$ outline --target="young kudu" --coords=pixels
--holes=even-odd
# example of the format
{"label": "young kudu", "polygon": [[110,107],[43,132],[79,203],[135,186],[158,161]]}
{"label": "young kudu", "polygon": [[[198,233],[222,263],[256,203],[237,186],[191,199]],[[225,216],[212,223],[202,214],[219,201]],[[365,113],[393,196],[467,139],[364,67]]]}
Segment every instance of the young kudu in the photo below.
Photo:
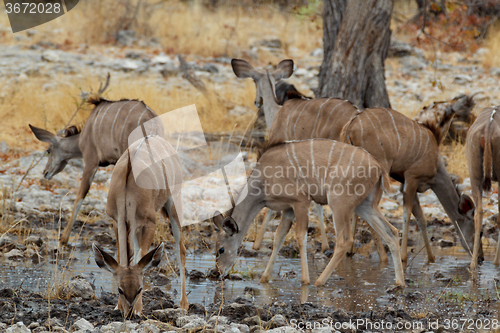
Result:
{"label": "young kudu", "polygon": [[[470,269],[475,271],[481,256],[480,239],[483,218],[482,203],[483,188],[486,192],[491,190],[491,180],[499,182],[500,172],[500,113],[500,107],[493,108],[486,108],[481,112],[476,120],[469,129],[466,140],[466,153],[471,184],[472,196],[476,206],[474,218],[475,232],[474,248]],[[498,265],[500,262],[500,237],[493,264]],[[500,214],[497,218],[497,223],[500,227]],[[499,202],[499,212],[500,210],[500,200]]]}
{"label": "young kudu", "polygon": [[188,302],[186,294],[185,273],[186,250],[181,232],[182,207],[180,198],[182,175],[182,167],[174,148],[160,136],[146,136],[132,144],[119,159],[113,171],[108,197],[106,212],[115,221],[114,228],[117,239],[118,256],[118,263],[111,256],[98,248],[94,247],[95,258],[98,265],[112,272],[119,284],[119,298],[117,307],[127,316],[142,313],[142,272],[146,269],[156,265],[160,262],[163,245],[147,253],[153,241],[156,227],[156,212],[161,209],[162,214],[170,220],[171,230],[174,236],[182,286],[181,307],[188,310]]}
{"label": "young kudu", "polygon": [[156,117],[156,113],[141,101],[135,100],[128,100],[112,101],[101,98],[89,100],[95,106],[80,133],[73,131],[63,131],[63,136],[55,135],[45,130],[29,125],[33,132],[39,140],[50,144],[47,150],[49,158],[44,170],[44,177],[48,180],[63,170],[70,159],[77,158],[83,158],[84,168],[81,182],[74,205],[71,217],[63,232],[60,240],[61,244],[67,244],[73,226],[84,199],[88,192],[98,167],[113,164],[119,159],[128,147],[128,137],[133,130],[142,124]]}
{"label": "young kudu", "polygon": [[474,205],[471,199],[466,195],[459,195],[448,174],[438,150],[436,139],[428,129],[398,112],[390,109],[375,108],[363,110],[346,125],[342,133],[342,141],[363,148],[378,160],[383,169],[395,179],[404,184],[403,189],[404,220],[403,225],[402,256],[403,261],[407,261],[407,249],[408,227],[411,212],[415,216],[425,244],[429,261],[434,262],[434,258],[427,234],[427,222],[423,214],[416,192],[423,192],[430,188],[434,191],[454,225],[462,245],[468,253],[472,253],[474,233],[473,217],[474,211]]}
{"label": "young kudu", "polygon": [[[256,85],[256,95],[255,104],[259,109],[263,108],[269,133],[269,144],[275,144],[289,140],[300,140],[320,138],[339,140],[342,128],[354,116],[358,113],[358,109],[348,101],[334,98],[321,98],[311,99],[293,98],[286,101],[282,106],[278,104],[276,94],[276,82],[281,79],[290,77],[293,72],[293,61],[289,59],[281,61],[274,70],[256,69],[245,60],[233,59],[231,63],[235,74],[240,78],[252,78]],[[320,219],[322,246],[323,251],[329,249],[325,229],[322,206],[317,206]],[[254,249],[259,249],[272,211],[268,211],[254,245]]]}
{"label": "young kudu", "polygon": [[216,245],[216,266],[220,273],[225,276],[237,257],[239,248],[255,217],[264,206],[277,211],[283,211],[283,216],[275,235],[273,251],[267,267],[261,278],[261,282],[267,282],[270,277],[276,258],[295,217],[296,221],[296,238],[299,248],[301,260],[301,280],[305,285],[310,283],[307,262],[307,244],[308,210],[311,200],[321,205],[328,204],[332,210],[336,234],[336,245],[332,259],[315,283],[316,286],[324,285],[353,243],[350,222],[353,212],[367,221],[386,241],[389,246],[393,256],[397,285],[404,286],[403,270],[400,256],[397,229],[390,224],[381,213],[378,206],[382,193],[382,188],[390,189],[389,178],[378,162],[364,150],[332,140],[316,139],[300,141],[290,141],[268,148],[260,158],[245,187],[236,199],[236,205],[225,219],[217,211],[212,221],[219,230]]}

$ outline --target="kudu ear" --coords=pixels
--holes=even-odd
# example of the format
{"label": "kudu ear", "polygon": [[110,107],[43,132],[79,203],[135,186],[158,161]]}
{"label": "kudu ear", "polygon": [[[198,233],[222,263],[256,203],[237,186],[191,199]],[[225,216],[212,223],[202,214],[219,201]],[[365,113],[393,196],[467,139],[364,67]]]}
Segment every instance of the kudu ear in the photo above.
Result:
{"label": "kudu ear", "polygon": [[57,138],[56,135],[53,134],[46,130],[29,125],[29,126],[37,138],[38,139],[43,142],[53,143],[57,142]]}
{"label": "kudu ear", "polygon": [[234,236],[233,235],[239,232],[239,230],[238,226],[233,218],[229,216],[223,221],[222,226],[223,230],[230,236]]}
{"label": "kudu ear", "polygon": [[276,80],[285,79],[290,77],[293,73],[293,69],[294,65],[293,60],[289,59],[285,59],[280,62],[277,66],[275,70],[271,72],[271,73]]}
{"label": "kudu ear", "polygon": [[223,215],[218,211],[217,210],[214,214],[213,218],[212,216],[212,221],[214,224],[217,230],[221,230],[222,228],[222,223],[224,219]]}
{"label": "kudu ear", "polygon": [[240,59],[232,59],[231,62],[231,66],[232,64],[233,71],[237,77],[242,78],[250,78],[248,77],[254,78],[256,71],[256,70],[251,64],[244,60]]}
{"label": "kudu ear", "polygon": [[142,271],[145,271],[155,267],[158,266],[161,261],[164,249],[164,245],[162,242],[159,246],[152,250],[144,256],[141,259],[137,265]]}
{"label": "kudu ear", "polygon": [[458,209],[460,213],[464,215],[468,215],[473,217],[474,213],[475,207],[473,200],[466,194],[462,194],[460,198],[459,206]]}
{"label": "kudu ear", "polygon": [[94,244],[92,244],[92,246],[94,254],[95,261],[96,263],[99,267],[109,271],[109,272],[114,273],[118,267],[119,265],[113,257],[109,254]]}

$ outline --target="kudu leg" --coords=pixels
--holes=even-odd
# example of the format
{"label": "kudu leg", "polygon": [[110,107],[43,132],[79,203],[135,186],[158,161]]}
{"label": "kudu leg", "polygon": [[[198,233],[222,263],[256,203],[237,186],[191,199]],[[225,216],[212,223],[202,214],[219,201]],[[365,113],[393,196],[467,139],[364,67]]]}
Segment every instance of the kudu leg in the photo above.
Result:
{"label": "kudu leg", "polygon": [[301,280],[302,284],[309,284],[310,280],[308,268],[307,255],[307,241],[308,217],[308,205],[299,204],[294,206],[294,210],[296,222],[296,239],[298,244],[301,261]]}
{"label": "kudu leg", "polygon": [[424,215],[417,195],[415,195],[414,201],[413,208],[412,212],[416,219],[425,245],[428,257],[428,261],[431,263],[435,263],[435,257],[432,250],[428,236],[427,229],[427,221]]}
{"label": "kudu leg", "polygon": [[[499,236],[497,243],[497,247],[494,260],[493,263],[495,265],[499,265],[500,263],[500,238]],[[499,206],[497,218],[497,227],[500,231],[500,201],[499,199],[498,206]]]}
{"label": "kudu leg", "polygon": [[474,237],[474,245],[471,263],[470,270],[474,272],[478,266],[478,261],[480,245],[481,240],[480,235],[482,227],[483,216],[482,201],[482,193],[481,184],[477,184],[476,182],[472,182],[471,185],[472,198],[476,206],[475,208],[474,219],[475,234]]}
{"label": "kudu leg", "polygon": [[418,181],[412,177],[405,174],[405,180],[403,194],[403,208],[404,206],[403,215],[403,232],[401,250],[401,259],[403,262],[407,262],[407,247],[409,230],[409,224],[411,216],[413,209],[413,203],[417,188],[418,184]]}
{"label": "kudu leg", "polygon": [[[352,214],[351,225],[351,234],[353,235],[353,239],[356,234],[357,229],[358,217],[355,213]],[[354,254],[354,241],[350,249],[347,254],[349,256],[355,255]]]}
{"label": "kudu leg", "polygon": [[84,199],[87,194],[89,190],[95,174],[97,171],[97,165],[90,166],[85,165],[80,186],[78,192],[74,205],[73,210],[71,217],[62,234],[60,240],[60,244],[64,245],[68,243],[72,228],[75,222]]}
{"label": "kudu leg", "polygon": [[403,269],[400,252],[398,234],[398,230],[387,221],[380,211],[377,206],[372,206],[373,203],[364,201],[367,203],[357,207],[356,212],[370,224],[377,233],[385,240],[389,247],[392,254],[395,271],[396,281],[396,285],[405,286]]}
{"label": "kudu leg", "polygon": [[267,208],[267,212],[263,220],[261,227],[252,247],[255,250],[259,250],[261,247],[265,232],[266,232],[267,228],[267,226],[270,220],[273,213],[272,209]]}
{"label": "kudu leg", "polygon": [[326,227],[324,217],[324,211],[323,206],[319,204],[315,204],[315,205],[319,220],[319,225],[321,233],[321,236],[322,252],[324,252],[329,249],[329,245],[328,240],[326,234]]}
{"label": "kudu leg", "polygon": [[333,256],[324,270],[314,284],[317,287],[324,285],[335,269],[351,247],[354,240],[351,231],[351,226],[349,222],[352,215],[351,211],[346,211],[346,207],[342,207],[339,203],[335,204],[329,200],[329,205],[332,209],[332,214],[336,232],[336,243]]}
{"label": "kudu leg", "polygon": [[[368,227],[370,230],[373,237],[373,240],[375,244],[379,258],[381,262],[388,262],[388,258],[386,253],[385,250],[384,245],[378,233],[373,230],[369,224]],[[358,216],[354,213],[352,215],[351,229],[351,233],[354,239],[356,233],[357,227]],[[350,249],[346,255],[350,256],[354,255],[354,241]]]}
{"label": "kudu leg", "polygon": [[286,236],[290,229],[294,219],[294,214],[293,209],[288,209],[283,212],[281,221],[275,233],[274,237],[274,241],[273,250],[267,266],[264,272],[261,277],[260,282],[262,283],[266,283],[268,282],[273,271],[273,268],[276,261],[277,256],[286,238]]}
{"label": "kudu leg", "polygon": [[186,292],[185,265],[186,261],[186,249],[185,247],[180,224],[176,209],[173,205],[173,201],[171,197],[166,205],[167,207],[167,211],[170,221],[171,229],[175,240],[176,246],[176,251],[180,274],[181,282],[181,298],[180,305],[182,309],[188,310],[189,305]]}

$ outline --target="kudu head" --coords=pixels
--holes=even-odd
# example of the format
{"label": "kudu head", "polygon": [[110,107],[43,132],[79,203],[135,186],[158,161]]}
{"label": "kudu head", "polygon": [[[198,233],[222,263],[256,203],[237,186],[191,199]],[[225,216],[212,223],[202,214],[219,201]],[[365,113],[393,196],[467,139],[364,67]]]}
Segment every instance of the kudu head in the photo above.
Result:
{"label": "kudu head", "polygon": [[241,242],[236,235],[239,233],[239,228],[235,220],[231,216],[232,211],[228,212],[228,216],[224,218],[222,214],[217,211],[212,219],[218,233],[217,236],[215,249],[216,251],[216,267],[221,276],[222,277],[226,276],[229,270],[234,263],[238,255],[238,249]]}
{"label": "kudu head", "polygon": [[71,127],[62,131],[62,136],[53,134],[46,130],[29,125],[35,135],[40,141],[50,143],[49,147],[47,148],[48,160],[43,172],[45,178],[49,180],[54,176],[63,170],[70,159],[81,157],[81,152],[78,146],[78,139],[76,127]]}
{"label": "kudu head", "polygon": [[158,266],[161,260],[164,248],[163,243],[142,257],[138,263],[132,266],[128,265],[124,266],[120,265],[112,256],[94,244],[92,245],[96,264],[101,268],[108,270],[118,282],[118,287],[119,299],[118,304],[121,311],[125,318],[130,318],[133,314],[137,315],[141,314],[142,310],[143,273],[149,269]]}
{"label": "kudu head", "polygon": [[275,87],[278,80],[289,78],[293,73],[293,67],[294,65],[293,60],[289,59],[283,60],[277,65],[275,70],[270,70],[256,69],[246,61],[241,59],[232,59],[231,63],[235,75],[240,78],[252,78],[256,85],[256,93],[255,106],[260,109],[263,105],[265,90],[270,82],[275,101],[277,101]]}
{"label": "kudu head", "polygon": [[[474,243],[475,228],[474,223],[474,218],[475,206],[472,199],[466,194],[461,194],[458,208],[459,216],[456,222],[460,229],[457,231],[459,234],[459,238],[462,246],[468,253],[472,255]],[[482,232],[481,232],[478,261],[481,262],[484,260],[484,256],[483,249],[481,241],[482,237]],[[462,233],[463,237],[460,237],[461,235]]]}

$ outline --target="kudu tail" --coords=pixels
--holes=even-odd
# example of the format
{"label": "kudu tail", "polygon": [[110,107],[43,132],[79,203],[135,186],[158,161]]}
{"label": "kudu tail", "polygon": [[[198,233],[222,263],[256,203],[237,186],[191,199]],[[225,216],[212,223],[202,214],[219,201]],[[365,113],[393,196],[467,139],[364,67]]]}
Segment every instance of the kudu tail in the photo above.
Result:
{"label": "kudu tail", "polygon": [[340,138],[340,142],[342,142],[348,144],[352,144],[351,137],[350,139],[349,133],[351,125],[356,117],[353,117],[350,121],[345,124],[341,131]]}
{"label": "kudu tail", "polygon": [[383,190],[388,194],[393,194],[397,192],[397,191],[392,188],[390,184],[390,178],[388,173],[382,170],[381,178],[381,182]]}
{"label": "kudu tail", "polygon": [[482,186],[485,191],[491,191],[491,186],[492,164],[492,158],[491,135],[491,129],[493,120],[496,110],[494,110],[492,114],[489,122],[486,128],[486,132],[481,140],[482,141],[484,140],[484,145],[481,141],[481,146],[484,146],[483,157],[483,173],[484,173]]}

